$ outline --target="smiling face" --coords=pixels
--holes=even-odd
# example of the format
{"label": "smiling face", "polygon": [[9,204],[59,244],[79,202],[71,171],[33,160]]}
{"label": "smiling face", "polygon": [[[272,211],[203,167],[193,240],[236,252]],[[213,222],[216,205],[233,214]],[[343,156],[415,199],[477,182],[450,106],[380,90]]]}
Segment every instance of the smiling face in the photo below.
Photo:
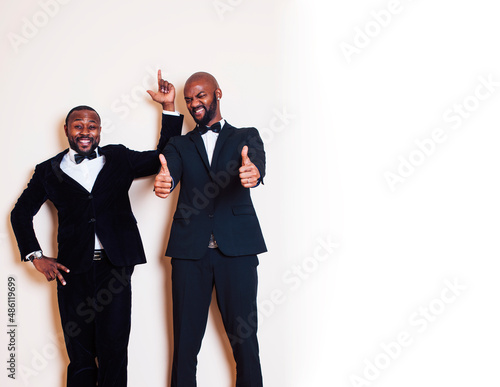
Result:
{"label": "smiling face", "polygon": [[186,83],[184,90],[184,95],[187,107],[195,122],[200,125],[211,125],[221,120],[222,119],[219,108],[219,102],[218,102],[222,95],[222,93],[215,79],[209,73],[196,73],[191,76]]}
{"label": "smiling face", "polygon": [[100,141],[100,136],[101,130],[100,119],[97,113],[91,110],[78,110],[73,112],[69,115],[67,123],[64,128],[70,147],[78,153],[84,156],[88,155],[96,149]]}

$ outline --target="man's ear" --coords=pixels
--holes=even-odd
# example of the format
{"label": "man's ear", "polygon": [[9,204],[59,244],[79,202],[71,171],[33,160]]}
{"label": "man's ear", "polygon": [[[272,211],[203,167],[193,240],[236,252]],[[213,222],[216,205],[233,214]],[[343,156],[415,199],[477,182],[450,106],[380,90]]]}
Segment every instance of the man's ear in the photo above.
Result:
{"label": "man's ear", "polygon": [[217,88],[219,89],[216,89],[215,94],[218,100],[220,100],[222,97],[222,93],[221,89]]}
{"label": "man's ear", "polygon": [[64,126],[64,131],[66,136],[68,137],[68,129],[66,123]]}

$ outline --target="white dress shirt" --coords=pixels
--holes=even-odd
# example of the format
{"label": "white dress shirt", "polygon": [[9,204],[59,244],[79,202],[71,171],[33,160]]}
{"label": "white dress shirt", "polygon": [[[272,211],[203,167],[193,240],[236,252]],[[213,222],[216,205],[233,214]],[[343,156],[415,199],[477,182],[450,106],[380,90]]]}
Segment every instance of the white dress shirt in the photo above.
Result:
{"label": "white dress shirt", "polygon": [[[216,142],[220,132],[218,133],[213,132],[212,130],[208,130],[207,132],[202,135],[201,136],[203,140],[207,154],[210,166],[212,160]],[[225,119],[221,119],[223,120],[219,121],[221,126],[221,130],[222,130],[225,123]]]}
{"label": "white dress shirt", "polygon": [[[98,149],[96,149],[97,156],[94,160],[84,159],[80,164],[76,164],[75,157],[76,152],[71,148],[68,153],[65,154],[61,162],[60,167],[62,171],[73,179],[89,192],[91,192],[97,177],[105,163],[105,156],[99,154]],[[104,249],[98,238],[95,234],[95,249],[97,250]]]}
{"label": "white dress shirt", "polygon": [[[209,162],[210,165],[211,163],[216,143],[219,133],[216,133],[210,130],[209,129],[206,133],[201,136],[203,140],[207,154]],[[178,116],[180,115],[180,113],[176,111],[175,112],[169,111],[165,111],[164,109],[163,114],[166,114]],[[224,118],[219,121],[221,125],[221,130],[222,130],[225,123],[225,122]]]}

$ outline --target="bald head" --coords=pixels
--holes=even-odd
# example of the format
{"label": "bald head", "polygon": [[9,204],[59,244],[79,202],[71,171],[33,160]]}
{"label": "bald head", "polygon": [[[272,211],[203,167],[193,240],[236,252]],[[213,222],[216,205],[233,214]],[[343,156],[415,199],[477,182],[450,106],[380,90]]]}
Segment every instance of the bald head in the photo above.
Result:
{"label": "bald head", "polygon": [[219,88],[218,82],[217,81],[214,76],[206,72],[197,72],[193,74],[187,79],[187,80],[185,85],[192,84],[205,83],[206,85],[210,85],[214,90]]}
{"label": "bald head", "polygon": [[222,92],[219,87],[217,80],[211,74],[204,72],[196,72],[187,79],[184,89],[184,96],[188,110],[198,125],[211,125],[216,122],[220,121],[222,117],[220,113],[220,109],[219,102],[222,96]]}

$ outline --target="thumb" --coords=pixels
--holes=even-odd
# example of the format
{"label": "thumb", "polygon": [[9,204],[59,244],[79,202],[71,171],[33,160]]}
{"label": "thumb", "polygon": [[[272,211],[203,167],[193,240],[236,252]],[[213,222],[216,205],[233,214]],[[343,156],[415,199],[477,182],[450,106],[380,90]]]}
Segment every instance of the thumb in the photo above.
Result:
{"label": "thumb", "polygon": [[166,159],[164,155],[162,154],[160,154],[159,157],[161,165],[160,175],[161,174],[162,174],[170,176],[170,174],[168,168]]}
{"label": "thumb", "polygon": [[152,98],[154,99],[154,97],[156,93],[151,90],[147,90],[147,92],[151,97]]}
{"label": "thumb", "polygon": [[245,145],[242,149],[241,155],[242,159],[242,165],[247,165],[251,164],[251,162],[248,156],[248,146]]}

